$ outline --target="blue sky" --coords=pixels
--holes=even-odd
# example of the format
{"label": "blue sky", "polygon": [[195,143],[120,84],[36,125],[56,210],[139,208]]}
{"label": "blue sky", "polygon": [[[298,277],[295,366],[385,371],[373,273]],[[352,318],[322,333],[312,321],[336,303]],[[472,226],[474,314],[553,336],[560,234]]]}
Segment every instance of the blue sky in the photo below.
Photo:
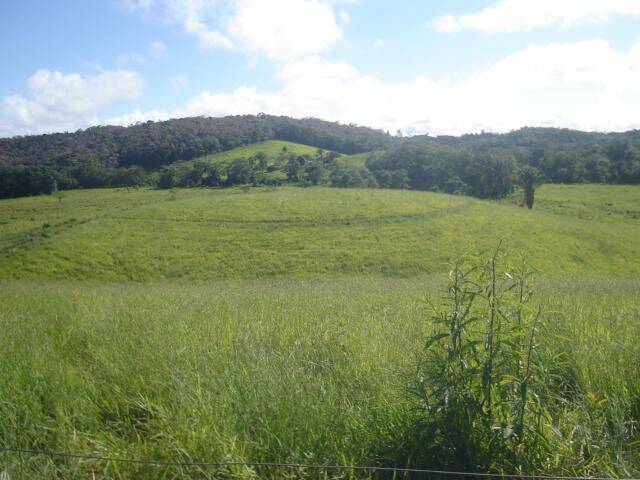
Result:
{"label": "blue sky", "polygon": [[0,6],[0,50],[3,68],[0,77],[0,136],[74,130],[97,124],[122,124],[194,115],[218,115],[261,112],[357,123],[405,133],[457,134],[482,130],[506,131],[526,125],[554,126],[596,130],[624,130],[640,126],[640,0],[455,0],[445,1],[319,0],[64,0],[4,0]]}

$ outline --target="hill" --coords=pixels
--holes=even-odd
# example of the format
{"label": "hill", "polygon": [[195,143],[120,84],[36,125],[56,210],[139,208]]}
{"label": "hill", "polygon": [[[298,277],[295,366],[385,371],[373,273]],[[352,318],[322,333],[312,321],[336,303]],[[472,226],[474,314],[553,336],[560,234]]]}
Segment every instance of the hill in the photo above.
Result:
{"label": "hill", "polygon": [[134,165],[150,169],[155,169],[172,162],[191,159],[201,156],[268,140],[281,140],[306,144],[316,147],[348,154],[368,151],[386,147],[392,143],[392,137],[381,131],[369,128],[324,121],[312,118],[298,119],[260,114],[211,118],[199,117],[176,119],[160,122],[147,122],[126,127],[109,126],[89,128],[72,133],[61,133],[0,139],[0,164],[64,164],[75,160],[86,162],[90,160],[104,167],[125,167]]}
{"label": "hill", "polygon": [[[58,197],[39,197],[0,201],[0,278],[102,279],[110,281],[180,279],[315,278],[356,275],[399,276],[445,273],[448,262],[469,250],[492,248],[501,239],[530,256],[531,262],[550,276],[631,276],[640,273],[640,222],[630,208],[637,201],[639,188],[622,186],[574,187],[549,186],[540,190],[539,201],[542,208],[529,211],[515,206],[477,200],[466,197],[414,191],[280,187],[270,188],[147,190],[100,190],[67,192]],[[597,206],[587,218],[580,210],[585,201]]]}
{"label": "hill", "polygon": [[[379,130],[312,119],[296,119],[263,115],[218,118],[188,118],[123,127],[96,127],[74,133],[0,139],[0,198],[45,194],[60,190],[84,188],[152,186],[164,188],[256,184],[319,184],[343,187],[375,187],[446,192],[500,200],[510,194],[522,179],[522,172],[537,182],[640,184],[640,136],[637,131],[605,134],[541,128],[526,128],[505,134],[464,135],[460,137],[393,137]],[[308,146],[295,148],[288,157],[273,158],[274,146],[266,142],[290,142]],[[245,156],[245,161],[231,167],[231,157]],[[326,153],[315,157],[310,153],[319,149]],[[259,156],[270,158],[270,162],[260,161]]]}
{"label": "hill", "polygon": [[276,157],[284,151],[299,155],[307,155],[314,156],[319,148],[292,142],[277,140],[269,140],[267,141],[236,148],[228,151],[201,157],[197,159],[209,162],[215,165],[227,166],[234,160],[238,158],[247,158],[252,157],[260,153],[264,154],[271,158]]}

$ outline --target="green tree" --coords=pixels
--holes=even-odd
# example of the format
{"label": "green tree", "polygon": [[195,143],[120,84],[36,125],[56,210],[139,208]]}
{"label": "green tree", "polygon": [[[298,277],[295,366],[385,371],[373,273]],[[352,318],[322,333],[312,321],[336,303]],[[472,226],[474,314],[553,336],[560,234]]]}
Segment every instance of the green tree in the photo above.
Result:
{"label": "green tree", "polygon": [[246,184],[254,182],[254,173],[252,167],[252,163],[249,159],[243,158],[237,158],[232,163],[228,173],[227,183],[230,185]]}
{"label": "green tree", "polygon": [[532,209],[535,198],[535,190],[539,182],[542,177],[540,171],[534,167],[526,165],[521,167],[518,173],[518,180],[523,189],[524,195],[523,206],[526,205],[528,209]]}

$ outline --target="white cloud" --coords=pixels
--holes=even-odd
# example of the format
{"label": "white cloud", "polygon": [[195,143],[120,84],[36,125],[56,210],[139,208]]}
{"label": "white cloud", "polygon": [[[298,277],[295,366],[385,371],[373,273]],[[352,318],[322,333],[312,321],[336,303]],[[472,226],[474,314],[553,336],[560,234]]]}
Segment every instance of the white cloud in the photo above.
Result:
{"label": "white cloud", "polygon": [[136,109],[129,113],[116,117],[109,118],[103,123],[107,125],[119,125],[126,126],[133,125],[140,122],[153,121],[161,121],[179,117],[181,115],[171,115],[171,113],[157,109],[145,111],[141,111],[140,109]]}
{"label": "white cloud", "polygon": [[236,50],[253,56],[263,55],[273,60],[286,60],[321,53],[341,38],[343,33],[335,18],[339,16],[344,23],[348,22],[348,13],[342,9],[336,12],[338,2],[329,0],[150,0],[127,0],[128,11],[148,13],[154,11],[170,21],[181,25],[185,32],[197,38],[201,49],[220,48]]}
{"label": "white cloud", "polygon": [[162,4],[165,10],[165,15],[171,20],[181,24],[187,33],[194,36],[199,40],[201,47],[206,48],[220,47],[225,48],[232,48],[232,41],[217,29],[210,27],[210,23],[219,23],[223,14],[219,13],[222,9],[219,1],[215,0],[164,0]]}
{"label": "white cloud", "polygon": [[500,0],[494,4],[477,12],[458,16],[450,14],[435,18],[427,25],[443,33],[451,33],[466,29],[493,33],[502,32],[531,31],[538,28],[555,27],[565,29],[585,24],[604,23],[621,16],[640,16],[640,1],[635,0]]}
{"label": "white cloud", "polygon": [[126,70],[104,71],[94,75],[83,75],[76,73],[65,74],[58,71],[40,70],[27,80],[27,95],[17,94],[4,97],[0,115],[0,125],[5,124],[0,131],[1,136],[28,133],[39,133],[51,131],[72,130],[99,122],[99,114],[102,109],[118,101],[138,99],[142,93],[144,85],[137,72]]}
{"label": "white cloud", "polygon": [[319,53],[341,38],[342,32],[336,23],[334,11],[329,5],[316,0],[276,0],[267,2],[263,0],[236,0],[234,12],[227,26],[229,34],[239,49],[252,54],[266,54],[269,58],[278,60],[296,58]]}
{"label": "white cloud", "polygon": [[[183,108],[170,112],[136,112],[136,120],[179,117],[197,115],[215,116],[261,112],[299,117],[310,116],[372,126],[392,131],[400,129],[408,133],[454,134],[482,131],[506,131],[523,126],[556,126],[592,130],[623,130],[640,127],[637,108],[640,103],[640,41],[627,53],[616,53],[604,39],[585,42],[531,46],[504,58],[488,68],[455,82],[420,76],[407,83],[387,83],[359,72],[347,63],[329,61],[320,57],[291,61],[281,67],[276,77],[281,87],[272,91],[263,91],[251,86],[241,86],[230,92],[203,92],[189,100]],[[114,123],[127,124],[130,118],[113,118]]]}

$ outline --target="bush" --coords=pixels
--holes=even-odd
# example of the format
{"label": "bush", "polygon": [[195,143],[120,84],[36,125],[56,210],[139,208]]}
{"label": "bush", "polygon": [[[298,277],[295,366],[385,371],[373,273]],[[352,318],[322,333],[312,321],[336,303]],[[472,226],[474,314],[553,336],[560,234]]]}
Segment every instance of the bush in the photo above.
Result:
{"label": "bush", "polygon": [[507,469],[521,471],[537,467],[546,453],[541,418],[545,413],[541,400],[544,396],[543,368],[538,351],[538,332],[542,325],[542,313],[531,306],[531,293],[528,286],[529,273],[525,263],[517,269],[504,269],[501,263],[502,252],[498,249],[486,260],[469,263],[463,260],[455,264],[451,272],[444,307],[433,306],[432,331],[428,337],[418,366],[418,377],[410,390],[415,396],[418,414],[416,432],[421,450],[413,454],[427,463],[449,468],[482,471]]}
{"label": "bush", "polygon": [[362,166],[341,165],[334,170],[331,177],[332,186],[346,188],[350,187],[361,188],[377,188],[378,186],[375,178],[367,168]]}

